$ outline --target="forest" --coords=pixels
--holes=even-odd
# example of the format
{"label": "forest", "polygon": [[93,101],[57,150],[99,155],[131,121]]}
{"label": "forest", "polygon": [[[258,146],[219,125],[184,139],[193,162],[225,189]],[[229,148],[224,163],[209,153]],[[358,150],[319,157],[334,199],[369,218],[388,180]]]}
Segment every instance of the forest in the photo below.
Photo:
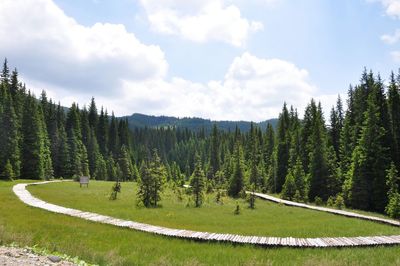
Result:
{"label": "forest", "polygon": [[325,115],[320,103],[311,100],[302,116],[293,106],[283,105],[276,128],[269,123],[264,130],[252,123],[248,131],[241,131],[238,127],[234,130],[221,130],[215,123],[211,131],[203,129],[194,131],[189,129],[169,126],[156,128],[142,127],[129,128],[127,118],[118,118],[103,107],[98,108],[93,97],[88,107],[75,104],[66,108],[48,98],[44,90],[38,99],[19,81],[17,69],[10,70],[6,59],[1,74],[0,103],[0,180],[27,179],[77,178],[84,175],[96,180],[121,181],[138,181],[141,185],[141,196],[145,206],[157,205],[160,195],[146,196],[145,185],[150,183],[159,191],[166,182],[178,185],[191,184],[196,192],[196,206],[201,204],[201,193],[214,190],[226,190],[231,197],[243,196],[243,191],[250,190],[281,194],[283,198],[296,201],[333,205],[344,205],[349,208],[385,213],[396,218],[400,218],[400,180],[398,172],[400,168],[400,74],[391,74],[386,86],[380,76],[364,69],[359,84],[349,87],[346,108],[342,99],[338,96],[337,104]]}

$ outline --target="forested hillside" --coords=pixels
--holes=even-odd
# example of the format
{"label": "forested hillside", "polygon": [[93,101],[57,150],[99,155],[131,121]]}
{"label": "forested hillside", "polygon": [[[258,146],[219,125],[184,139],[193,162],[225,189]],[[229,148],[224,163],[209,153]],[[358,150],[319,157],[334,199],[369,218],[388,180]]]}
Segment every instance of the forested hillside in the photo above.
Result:
{"label": "forested hillside", "polygon": [[[167,116],[156,116],[146,115],[138,113],[135,113],[130,116],[122,117],[127,119],[129,123],[130,128],[133,129],[137,127],[150,127],[154,128],[169,127],[167,126],[174,127],[185,128],[196,131],[202,130],[204,129],[207,133],[211,132],[213,125],[216,124],[219,129],[227,131],[234,131],[236,127],[245,132],[249,131],[251,126],[251,122],[245,121],[212,121],[208,119],[197,118],[193,117],[194,118],[187,117],[183,118],[179,118]],[[264,131],[269,123],[275,128],[277,123],[277,119],[270,119],[256,124]]]}
{"label": "forested hillside", "polygon": [[264,130],[251,122],[249,131],[243,132],[238,127],[232,131],[221,130],[215,123],[209,135],[204,128],[195,131],[179,127],[163,127],[159,128],[137,127],[130,131],[128,120],[118,119],[101,107],[100,113],[93,98],[88,108],[73,104],[67,112],[58,104],[48,99],[44,91],[38,100],[18,80],[17,70],[10,72],[5,61],[1,75],[0,106],[0,170],[2,179],[32,179],[69,178],[84,175],[100,180],[141,180],[152,163],[146,163],[155,159],[159,168],[158,154],[165,169],[165,180],[180,185],[191,178],[200,178],[198,173],[205,172],[205,189],[225,188],[231,196],[236,197],[251,186],[256,190],[281,194],[285,198],[299,201],[322,202],[344,202],[348,207],[379,212],[386,212],[393,216],[400,216],[400,200],[398,171],[400,167],[400,75],[391,74],[387,88],[379,76],[365,70],[358,85],[349,88],[347,103],[348,108],[344,111],[342,99],[338,98],[336,106],[325,116],[320,103],[311,100],[306,109],[304,115],[300,115],[294,107],[283,106],[276,129],[269,123]]}

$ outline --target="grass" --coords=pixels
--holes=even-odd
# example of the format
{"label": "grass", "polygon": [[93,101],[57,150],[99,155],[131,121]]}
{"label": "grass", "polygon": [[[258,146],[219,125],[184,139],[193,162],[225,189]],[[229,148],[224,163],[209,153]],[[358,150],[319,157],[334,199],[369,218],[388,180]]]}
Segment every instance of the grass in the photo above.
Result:
{"label": "grass", "polygon": [[211,194],[206,196],[204,205],[200,208],[186,207],[187,199],[179,201],[171,189],[165,189],[162,198],[162,208],[138,208],[135,203],[137,187],[135,183],[122,183],[122,192],[116,201],[107,200],[110,194],[112,182],[91,182],[89,189],[80,188],[78,184],[72,182],[56,183],[27,187],[33,194],[46,201],[68,207],[109,215],[114,217],[168,227],[201,231],[265,236],[294,237],[356,236],[400,234],[400,228],[358,219],[352,219],[341,216],[299,208],[286,206],[257,199],[255,211],[247,208],[248,204],[243,200],[238,200],[241,207],[241,215],[233,215],[237,200],[225,197],[223,206],[214,202],[215,195]]}
{"label": "grass", "polygon": [[[211,243],[204,243],[163,237],[121,228],[89,222],[80,219],[52,213],[27,206],[20,202],[12,192],[12,186],[17,182],[0,182],[0,244],[8,244],[14,242],[20,245],[37,245],[50,250],[68,254],[72,256],[78,256],[86,261],[103,265],[400,265],[400,246],[386,247],[327,249],[262,248],[249,246]],[[121,196],[127,192],[123,187]],[[69,194],[70,199],[77,195]]]}

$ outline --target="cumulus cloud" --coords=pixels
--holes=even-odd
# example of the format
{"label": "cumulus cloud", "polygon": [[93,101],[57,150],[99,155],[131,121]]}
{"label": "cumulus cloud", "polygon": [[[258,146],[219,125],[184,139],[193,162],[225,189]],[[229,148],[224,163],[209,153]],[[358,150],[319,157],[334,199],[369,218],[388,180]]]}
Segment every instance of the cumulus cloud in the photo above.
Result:
{"label": "cumulus cloud", "polygon": [[128,81],[123,85],[126,96],[121,103],[114,107],[122,113],[126,113],[133,110],[158,115],[165,114],[182,117],[187,116],[197,116],[221,120],[250,120],[259,121],[278,116],[284,102],[290,105],[295,105],[301,112],[312,97],[318,95],[318,89],[310,83],[308,72],[289,62],[277,59],[261,59],[249,53],[245,52],[233,60],[223,79],[210,81],[205,84],[201,83],[196,83],[177,77],[168,80],[156,80],[141,82],[134,82]]}
{"label": "cumulus cloud", "polygon": [[128,33],[123,25],[103,23],[97,23],[89,28],[79,24],[73,19],[65,14],[61,9],[50,0],[25,1],[21,0],[2,0],[0,6],[0,54],[6,56],[15,64],[24,70],[28,79],[35,80],[45,80],[51,85],[63,84],[69,90],[105,93],[118,87],[124,79],[144,80],[164,77],[168,67],[164,54],[158,46],[142,44],[133,33]]}
{"label": "cumulus cloud", "polygon": [[392,17],[400,19],[400,0],[379,0],[384,7],[385,9],[386,14]]}
{"label": "cumulus cloud", "polygon": [[393,44],[397,43],[400,39],[400,29],[397,29],[393,35],[386,34],[381,36],[381,40],[388,44]]}
{"label": "cumulus cloud", "polygon": [[[301,113],[312,96],[330,100],[332,96],[319,95],[317,88],[311,83],[308,72],[290,62],[278,59],[263,59],[246,52],[233,59],[224,76],[219,79],[201,83],[193,82],[180,77],[168,77],[168,66],[162,50],[157,46],[144,44],[121,25],[98,23],[90,27],[86,27],[69,17],[50,0],[25,1],[19,0],[2,0],[0,7],[0,54],[7,56],[12,64],[18,66],[27,85],[38,94],[41,89],[46,89],[49,96],[67,106],[76,101],[82,106],[94,95],[98,104],[115,111],[117,115],[126,115],[136,112],[159,115],[195,116],[220,120],[250,120],[259,121],[278,116],[284,102],[298,108]],[[204,1],[199,0],[190,2],[182,0],[182,6],[190,11],[194,8],[193,3],[202,7]],[[178,0],[165,0],[174,3]]]}
{"label": "cumulus cloud", "polygon": [[251,32],[255,32],[261,30],[263,26],[262,22],[253,21],[243,18],[238,7],[232,4],[225,5],[222,0],[167,0],[163,1],[153,0],[140,0],[143,6],[152,29],[159,33],[171,35],[176,35],[188,40],[201,43],[212,41],[224,42],[236,46],[243,46]]}

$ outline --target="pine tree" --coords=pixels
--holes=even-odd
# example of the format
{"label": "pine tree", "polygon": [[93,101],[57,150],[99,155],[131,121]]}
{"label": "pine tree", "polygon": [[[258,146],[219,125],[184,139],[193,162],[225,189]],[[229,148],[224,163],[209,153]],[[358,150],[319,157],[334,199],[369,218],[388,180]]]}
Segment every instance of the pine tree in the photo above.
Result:
{"label": "pine tree", "polygon": [[298,200],[301,199],[299,200],[307,201],[308,197],[308,188],[306,182],[306,177],[300,158],[298,158],[293,168],[291,169],[292,175],[294,178],[295,183],[296,187],[296,191],[298,191],[299,195]]}
{"label": "pine tree", "polygon": [[103,158],[101,154],[96,159],[96,164],[95,171],[93,175],[96,180],[108,180],[108,171],[106,162]]}
{"label": "pine tree", "polygon": [[163,191],[167,173],[165,167],[162,163],[160,158],[158,155],[157,150],[154,150],[152,155],[152,159],[150,163],[150,171],[151,179],[153,184],[152,189],[152,206],[156,207],[161,199],[161,192]]}
{"label": "pine tree", "polygon": [[152,179],[149,167],[147,163],[142,163],[141,167],[140,168],[140,178],[138,181],[138,190],[137,192],[138,204],[142,204],[147,208],[152,206],[152,202],[151,198],[152,194],[152,185],[153,183],[151,179]]}
{"label": "pine tree", "polygon": [[285,182],[283,186],[282,193],[281,193],[283,198],[285,199],[292,200],[294,197],[296,193],[296,189],[297,191],[295,180],[293,174],[289,172],[286,178]]}
{"label": "pine tree", "polygon": [[59,142],[57,146],[57,158],[55,166],[54,164],[55,170],[55,176],[60,177],[68,178],[73,177],[69,174],[71,174],[72,165],[71,164],[69,147],[67,139],[67,135],[63,126],[59,127],[59,135],[60,137]]}
{"label": "pine tree", "polygon": [[327,161],[326,142],[326,132],[321,105],[319,103],[316,115],[314,119],[314,123],[313,127],[312,134],[309,145],[310,149],[309,170],[309,180],[310,184],[309,195],[309,199],[313,201],[317,196],[323,199],[323,200],[327,200],[329,194],[328,190],[327,181],[329,174]]}
{"label": "pine tree", "polygon": [[205,183],[205,176],[204,171],[203,171],[200,157],[196,154],[196,161],[195,168],[190,180],[190,184],[195,204],[195,207],[201,207],[201,206],[203,202]]}
{"label": "pine tree", "polygon": [[134,181],[138,181],[140,178],[139,170],[138,169],[136,164],[134,162],[133,166],[132,175]]}
{"label": "pine tree", "polygon": [[3,65],[3,67],[2,72],[0,76],[3,86],[5,86],[7,89],[10,83],[10,77],[8,63],[7,58],[5,58]]}
{"label": "pine tree", "polygon": [[111,120],[109,128],[108,139],[108,151],[115,155],[116,156],[119,154],[120,150],[119,143],[118,124],[117,120],[115,117],[114,113],[112,113]]}
{"label": "pine tree", "polygon": [[42,148],[41,149],[42,141],[42,131],[41,124],[38,112],[38,107],[33,96],[28,95],[24,106],[24,110],[22,128],[21,130],[23,139],[22,144],[21,159],[21,178],[26,179],[44,179],[44,172]]}
{"label": "pine tree", "polygon": [[398,184],[400,180],[395,164],[392,161],[391,167],[387,170],[387,174],[386,183],[389,188],[387,195],[389,200],[387,205],[385,209],[385,211],[390,217],[395,218],[400,218],[400,195],[399,186]]}
{"label": "pine tree", "polygon": [[7,89],[3,87],[2,97],[1,98],[3,107],[0,116],[0,151],[1,149],[0,157],[1,158],[0,165],[0,172],[2,170],[1,166],[5,166],[8,160],[11,161],[14,178],[18,178],[20,175],[20,171],[21,163],[20,159],[19,140],[20,136],[18,130],[18,124],[17,117],[14,111],[13,101],[11,96]]}
{"label": "pine tree", "polygon": [[104,112],[103,108],[102,107],[100,114],[98,123],[97,134],[97,140],[99,145],[100,151],[104,157],[108,155],[108,118],[107,111]]}
{"label": "pine tree", "polygon": [[282,189],[283,184],[284,184],[288,169],[289,156],[290,148],[290,131],[289,133],[290,126],[289,115],[285,102],[282,112],[279,116],[277,135],[276,159],[277,168],[276,171],[276,177],[274,187],[274,192],[280,193]]}
{"label": "pine tree", "polygon": [[216,172],[219,171],[220,167],[220,154],[219,139],[219,135],[217,125],[214,123],[212,131],[211,141],[210,154],[210,170],[211,168],[212,177],[214,177]]}
{"label": "pine tree", "polygon": [[245,186],[245,172],[244,165],[243,150],[241,144],[238,142],[236,145],[234,155],[234,167],[230,181],[228,192],[229,195],[233,197],[238,197],[240,193],[241,193]]}
{"label": "pine tree", "polygon": [[133,168],[132,163],[129,157],[127,149],[125,145],[124,144],[121,148],[118,162],[122,173],[122,180],[125,181],[131,181],[134,179],[133,172],[132,174]]}
{"label": "pine tree", "polygon": [[50,146],[50,139],[49,141],[46,125],[45,120],[41,106],[38,106],[38,116],[40,124],[40,150],[41,158],[43,165],[43,172],[44,178],[45,180],[49,180],[54,177],[54,174],[52,162]]}
{"label": "pine tree", "polygon": [[12,166],[9,160],[8,159],[5,165],[4,169],[1,175],[0,176],[0,180],[13,181],[15,177]]}
{"label": "pine tree", "polygon": [[[400,170],[400,93],[398,84],[396,84],[395,77],[392,71],[391,75],[389,87],[388,92],[388,106],[390,118],[391,129],[391,133],[393,137],[393,141],[392,145],[393,149],[393,153],[392,158],[398,170]],[[400,73],[399,75],[399,81],[400,79]]]}
{"label": "pine tree", "polygon": [[[102,156],[99,149],[99,145],[98,145],[96,136],[93,128],[91,128],[89,138],[89,144],[87,148],[88,157],[89,165],[89,171],[91,176],[95,176],[95,173],[99,164],[103,159],[103,158],[100,159]],[[98,177],[95,178],[98,179]]]}
{"label": "pine tree", "polygon": [[380,124],[380,117],[376,99],[376,94],[371,94],[368,100],[368,108],[365,114],[365,120],[364,125],[361,131],[361,136],[358,144],[353,154],[353,162],[345,186],[345,194],[348,202],[353,208],[357,208],[365,210],[370,210],[383,211],[386,205],[387,201],[385,177],[385,173],[387,162],[387,155],[388,151],[384,144],[385,130]]}
{"label": "pine tree", "polygon": [[304,170],[307,174],[309,173],[310,159],[310,155],[312,146],[311,145],[314,127],[315,125],[315,120],[317,116],[317,107],[315,102],[313,98],[308,106],[307,105],[302,123],[301,132],[301,157],[303,165]]}
{"label": "pine tree", "polygon": [[151,161],[147,163],[143,163],[141,167],[140,176],[139,189],[137,194],[138,198],[138,201],[142,203],[146,207],[157,207],[158,203],[161,199],[161,193],[163,189],[166,178],[166,170],[160,159],[156,150],[154,150]]}
{"label": "pine tree", "polygon": [[89,105],[89,112],[88,117],[89,125],[91,128],[96,130],[98,125],[98,119],[99,121],[97,108],[96,105],[95,100],[92,96],[90,107]]}
{"label": "pine tree", "polygon": [[118,177],[117,175],[117,171],[116,166],[114,160],[112,156],[109,156],[107,160],[107,176],[106,180],[109,181],[116,181]]}

